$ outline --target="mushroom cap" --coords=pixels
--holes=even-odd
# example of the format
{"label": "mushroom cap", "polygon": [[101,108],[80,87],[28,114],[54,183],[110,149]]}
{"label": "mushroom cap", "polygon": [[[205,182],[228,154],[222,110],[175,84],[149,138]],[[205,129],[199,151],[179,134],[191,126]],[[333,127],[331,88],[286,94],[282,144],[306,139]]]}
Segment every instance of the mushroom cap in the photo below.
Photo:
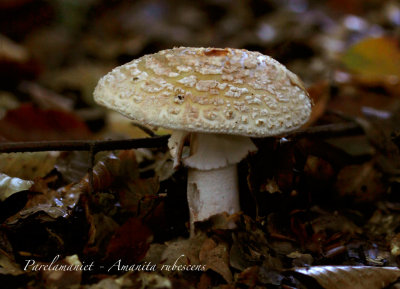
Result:
{"label": "mushroom cap", "polygon": [[94,92],[96,102],[117,111],[138,122],[178,130],[239,135],[255,137],[262,137],[282,134],[295,130],[307,121],[311,112],[311,102],[305,89],[298,77],[277,61],[263,54],[242,49],[199,48],[179,47],[144,56],[116,68],[102,78],[99,82]]}

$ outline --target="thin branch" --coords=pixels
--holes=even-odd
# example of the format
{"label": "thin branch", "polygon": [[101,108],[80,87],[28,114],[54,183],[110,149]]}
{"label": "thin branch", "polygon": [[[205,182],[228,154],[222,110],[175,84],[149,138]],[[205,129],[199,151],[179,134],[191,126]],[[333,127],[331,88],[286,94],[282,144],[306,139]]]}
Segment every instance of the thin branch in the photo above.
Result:
{"label": "thin branch", "polygon": [[156,135],[153,130],[152,130],[144,125],[140,124],[135,122],[136,123],[132,123],[132,125],[140,129],[144,132],[151,137],[157,136]]}
{"label": "thin branch", "polygon": [[94,177],[93,170],[95,163],[95,156],[96,154],[94,150],[95,148],[93,144],[92,146],[90,146],[89,154],[90,158],[90,165],[88,170],[89,184],[89,191],[92,195],[94,191]]}
{"label": "thin branch", "polygon": [[363,134],[363,131],[360,125],[354,122],[347,122],[345,123],[339,123],[323,125],[311,127],[305,129],[301,129],[287,135],[286,138],[292,138],[290,139],[299,138],[311,137],[326,138],[340,136],[356,135]]}
{"label": "thin branch", "polygon": [[[54,151],[90,151],[92,147],[94,153],[101,151],[114,150],[120,150],[138,148],[147,148],[166,147],[169,135],[162,135],[149,138],[145,138],[122,140],[75,140],[53,141],[10,142],[0,142],[0,153],[23,152]],[[315,137],[322,138],[339,136],[363,134],[361,127],[356,123],[348,122],[346,123],[341,123],[324,125],[312,127],[302,130],[296,131],[285,136],[287,138],[295,139],[307,137]]]}
{"label": "thin branch", "polygon": [[71,140],[49,141],[12,142],[0,142],[0,153],[23,152],[53,151],[90,151],[92,146],[94,152],[112,150],[118,150],[138,148],[153,148],[166,146],[169,135],[163,135],[150,138],[145,138],[122,140]]}

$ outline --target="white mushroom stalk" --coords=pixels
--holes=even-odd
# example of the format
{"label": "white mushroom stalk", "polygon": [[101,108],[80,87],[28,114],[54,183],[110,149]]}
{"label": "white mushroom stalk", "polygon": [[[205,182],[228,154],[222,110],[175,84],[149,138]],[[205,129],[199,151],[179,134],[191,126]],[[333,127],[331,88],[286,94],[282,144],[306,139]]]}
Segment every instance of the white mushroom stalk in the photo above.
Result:
{"label": "white mushroom stalk", "polygon": [[[236,165],[251,151],[256,149],[249,137],[261,137],[281,135],[295,130],[307,122],[311,112],[311,103],[308,94],[299,78],[274,59],[258,52],[253,52],[242,49],[234,49],[179,47],[144,56],[116,68],[101,79],[94,92],[94,98],[98,103],[115,110],[140,123],[168,128],[173,131],[169,144],[175,167],[182,163],[189,168],[188,183],[188,199],[193,233],[193,223],[207,219],[213,215],[224,212],[232,214],[240,210],[239,204]],[[180,158],[185,141],[190,136],[190,156]]]}
{"label": "white mushroom stalk", "polygon": [[[237,164],[246,157],[249,152],[258,150],[249,137],[218,134],[192,133],[190,141],[190,155],[183,159],[183,164],[189,168],[188,173],[187,195],[190,214],[191,231],[194,232],[194,226],[195,222],[203,221],[207,219],[211,216],[225,212],[229,214],[233,214],[240,211],[237,169]],[[181,149],[188,132],[174,131],[169,142],[169,147],[175,164],[179,163]]]}

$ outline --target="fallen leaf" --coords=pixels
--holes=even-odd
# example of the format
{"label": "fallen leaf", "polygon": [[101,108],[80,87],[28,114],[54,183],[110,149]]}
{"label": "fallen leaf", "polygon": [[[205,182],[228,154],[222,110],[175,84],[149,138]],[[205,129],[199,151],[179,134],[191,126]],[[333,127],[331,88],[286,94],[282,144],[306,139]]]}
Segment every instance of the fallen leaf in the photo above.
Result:
{"label": "fallen leaf", "polygon": [[[256,222],[246,215],[243,215],[240,222],[237,223],[239,228],[233,235],[233,243],[230,252],[230,265],[236,269],[243,270],[248,267],[255,265],[262,261],[270,258],[270,244],[267,239],[265,233]],[[278,261],[275,264],[277,269],[281,265]]]}
{"label": "fallen leaf", "polygon": [[90,157],[90,153],[85,151],[73,151],[71,152],[64,152],[58,157],[54,166],[57,170],[57,171],[61,173],[62,177],[66,182],[71,183],[75,183],[80,181],[87,173],[91,165]]}
{"label": "fallen leaf", "polygon": [[[157,289],[168,289],[177,288],[172,286],[172,284],[171,280],[161,275],[156,273],[140,272],[137,281],[141,282],[142,287],[140,288]],[[121,282],[120,280],[122,277],[117,281]],[[128,285],[129,287],[129,283],[128,283],[124,286]],[[131,283],[135,283],[137,282],[133,282]]]}
{"label": "fallen leaf", "polygon": [[153,237],[152,233],[149,228],[142,223],[139,219],[135,218],[131,218],[124,223],[121,227],[119,227],[113,235],[107,247],[106,254],[106,259],[115,261],[119,259],[125,263],[132,264],[136,264],[142,260],[146,254],[148,250]]}
{"label": "fallen leaf", "polygon": [[103,279],[96,284],[91,285],[83,287],[85,289],[123,289],[127,288],[138,289],[161,289],[184,288],[193,288],[186,286],[173,286],[172,281],[168,278],[157,273],[153,272],[144,272],[132,273],[130,272],[117,278],[115,277],[110,277]]}
{"label": "fallen leaf", "polygon": [[315,266],[307,268],[298,268],[293,271],[312,277],[325,289],[366,289],[364,288],[382,289],[398,279],[400,276],[400,270],[396,267],[379,267],[357,266]]}
{"label": "fallen leaf", "polygon": [[15,193],[22,191],[27,190],[35,183],[32,181],[23,180],[19,178],[12,178],[2,173],[0,173],[0,201],[3,201]]}
{"label": "fallen leaf", "polygon": [[79,194],[75,191],[75,192],[70,191],[68,186],[57,190],[49,188],[47,184],[56,180],[57,176],[51,176],[46,179],[40,179],[36,180],[33,186],[31,186],[27,201],[23,209],[16,214],[8,218],[4,223],[8,225],[14,225],[18,222],[31,216],[41,211],[54,220],[60,217],[66,218],[70,215],[79,198]]}
{"label": "fallen leaf", "polygon": [[325,112],[326,111],[330,96],[329,89],[329,85],[327,81],[320,81],[322,82],[318,82],[307,88],[307,90],[313,103],[312,112],[310,117],[306,124],[302,127],[307,127],[311,125],[317,121]]}
{"label": "fallen leaf", "polygon": [[212,284],[212,280],[208,273],[206,272],[204,272],[200,277],[200,279],[197,285],[196,289],[206,289],[211,288]]}
{"label": "fallen leaf", "polygon": [[1,249],[0,250],[0,273],[1,275],[5,275],[9,274],[14,276],[18,276],[19,275],[24,274],[20,267],[15,261],[12,256],[11,256],[5,252]]}
{"label": "fallen leaf", "polygon": [[376,150],[375,160],[377,165],[381,171],[390,175],[400,175],[400,149],[395,142],[394,136],[400,126],[400,103],[396,103],[396,104],[390,113],[390,117],[386,119],[374,119],[370,121],[362,118],[357,119],[357,121],[364,130],[369,141]]}
{"label": "fallen leaf", "polygon": [[87,217],[87,221],[89,224],[88,240],[84,252],[87,255],[94,255],[99,254],[104,255],[104,251],[105,252],[111,237],[115,233],[119,226],[112,218],[102,213],[95,214],[91,214]]}
{"label": "fallen leaf", "polygon": [[0,34],[0,41],[1,45],[0,54],[0,60],[6,59],[9,60],[17,62],[25,62],[29,60],[29,52],[22,46],[16,43],[10,39]]}
{"label": "fallen leaf", "polygon": [[[165,243],[167,246],[162,254],[160,265],[166,265],[172,266],[173,264],[180,265],[187,265],[191,264],[193,265],[197,265],[201,264],[199,257],[199,253],[202,246],[206,237],[204,234],[198,234],[190,239],[181,239],[168,242]],[[163,273],[169,275],[178,273],[179,271],[168,270],[168,266],[166,270],[162,269]]]}
{"label": "fallen leaf", "polygon": [[229,245],[225,242],[220,242],[216,243],[213,239],[207,238],[204,242],[201,249],[199,253],[199,259],[201,263],[206,265],[207,269],[210,269],[219,274],[224,278],[227,283],[231,283],[233,281],[233,277],[229,267]]}
{"label": "fallen leaf", "polygon": [[[67,289],[72,287],[77,286],[81,283],[82,275],[83,270],[65,270],[60,269],[56,270],[42,270],[42,280],[46,286],[46,287],[51,288]],[[79,259],[77,255],[68,256],[63,259],[59,260],[59,254],[53,260],[52,265],[54,269],[57,266],[71,266],[71,268],[79,268],[83,265]]]}
{"label": "fallen leaf", "polygon": [[371,81],[377,78],[382,80],[387,79],[389,80],[394,77],[398,80],[400,76],[400,52],[397,40],[386,37],[381,37],[379,38],[368,38],[364,39],[350,47],[344,54],[341,59],[344,65],[350,70]]}
{"label": "fallen leaf", "polygon": [[0,91],[0,119],[3,118],[7,111],[11,109],[16,109],[20,104],[15,95],[11,93],[4,91]]}
{"label": "fallen leaf", "polygon": [[59,152],[27,152],[23,153],[14,153],[0,154],[0,171],[12,177],[16,177],[28,180],[33,180],[36,178],[41,178],[46,176],[53,169],[57,159]]}
{"label": "fallen leaf", "polygon": [[331,186],[334,182],[336,174],[335,170],[330,163],[322,158],[312,155],[308,155],[304,168],[303,172],[306,180],[311,191],[316,192],[321,195],[320,191],[326,190],[326,186]]}
{"label": "fallen leaf", "polygon": [[159,187],[159,183],[157,178],[152,178],[142,179],[138,178],[133,180],[124,182],[118,190],[119,199],[123,208],[132,212],[139,216],[146,216],[150,211],[154,209],[155,203],[159,198],[156,194],[157,194]]}
{"label": "fallen leaf", "polygon": [[[88,104],[94,104],[93,95],[93,91],[100,77],[106,74],[112,67],[102,64],[102,62],[87,62],[80,62],[76,65],[72,65],[58,69],[53,70],[49,73],[42,76],[42,81],[46,86],[57,92],[68,91],[74,93],[78,92],[80,99]],[[64,39],[60,39],[60,49],[66,49],[62,42],[66,40],[69,36],[65,35]],[[49,38],[54,39],[60,37],[57,35],[44,35],[44,38]],[[43,39],[35,45],[42,46],[44,41],[48,41],[47,39]],[[55,33],[60,33],[59,31],[55,31]],[[53,43],[49,44],[53,46]]]}
{"label": "fallen leaf", "polygon": [[260,268],[257,266],[253,266],[245,269],[238,275],[237,279],[237,283],[242,284],[249,287],[250,288],[254,288],[259,282],[259,272]]}
{"label": "fallen leaf", "polygon": [[72,113],[56,110],[42,110],[30,104],[22,104],[19,108],[8,111],[4,118],[0,119],[0,135],[6,139],[12,141],[28,141],[51,140],[89,139],[91,134],[85,123]]}
{"label": "fallen leaf", "polygon": [[338,192],[341,197],[347,197],[351,196],[356,202],[373,202],[380,199],[387,190],[387,185],[383,181],[383,176],[381,172],[377,170],[376,165],[374,161],[370,161],[360,165],[350,165],[342,168],[337,177],[336,185],[335,185]]}
{"label": "fallen leaf", "polygon": [[333,9],[343,13],[350,14],[361,14],[365,11],[368,6],[366,5],[370,5],[372,4],[374,0],[329,0],[328,3],[329,7],[333,8]]}
{"label": "fallen leaf", "polygon": [[141,138],[148,137],[148,134],[132,123],[132,119],[130,119],[124,116],[119,113],[112,111],[107,111],[106,120],[107,127],[106,127],[105,131],[110,131],[114,134],[116,134],[121,137],[121,136],[131,138]]}
{"label": "fallen leaf", "polygon": [[61,110],[70,112],[73,110],[74,102],[71,98],[65,97],[53,91],[43,87],[36,83],[27,81],[23,81],[19,86],[20,90],[30,95],[35,102],[43,109],[50,109]]}

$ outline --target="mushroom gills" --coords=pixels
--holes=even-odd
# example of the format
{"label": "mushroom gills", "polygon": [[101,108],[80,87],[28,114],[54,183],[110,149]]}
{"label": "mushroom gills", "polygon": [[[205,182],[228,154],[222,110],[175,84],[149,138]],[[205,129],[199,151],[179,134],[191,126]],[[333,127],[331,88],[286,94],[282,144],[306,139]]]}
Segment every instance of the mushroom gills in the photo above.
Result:
{"label": "mushroom gills", "polygon": [[257,151],[257,148],[249,137],[233,135],[199,133],[192,133],[190,144],[190,149],[191,153],[189,157],[183,159],[184,165],[190,168],[195,168],[201,170],[210,170],[225,167],[231,164],[237,164],[248,155],[249,152],[253,151]]}

